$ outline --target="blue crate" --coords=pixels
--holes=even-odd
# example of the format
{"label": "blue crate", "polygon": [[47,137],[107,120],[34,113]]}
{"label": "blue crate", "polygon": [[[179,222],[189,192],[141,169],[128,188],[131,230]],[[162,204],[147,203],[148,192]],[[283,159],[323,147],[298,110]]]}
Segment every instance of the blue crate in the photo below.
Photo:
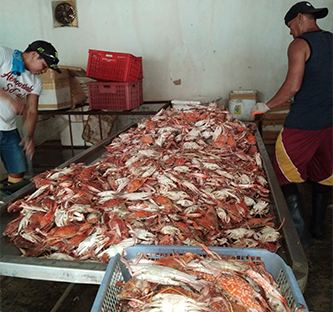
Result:
{"label": "blue crate", "polygon": [[[276,254],[272,253],[265,249],[234,248],[218,247],[209,247],[210,250],[214,251],[226,259],[235,259],[243,261],[248,261],[248,256],[250,256],[253,262],[263,262],[267,271],[274,277],[286,299],[290,308],[295,304],[301,304],[306,307],[305,312],[309,312],[303,296],[298,285],[295,277],[290,267],[286,265],[282,258]],[[118,301],[116,295],[122,288],[115,285],[117,281],[123,281],[127,282],[131,277],[126,267],[120,260],[120,255],[118,254],[110,260],[102,282],[97,293],[91,312],[98,312],[113,311],[115,306]],[[137,245],[126,249],[126,259],[136,258],[141,253],[147,254],[150,259],[156,260],[168,255],[172,255],[172,251],[182,254],[189,252],[201,255],[207,255],[200,246],[173,246],[151,245]]]}

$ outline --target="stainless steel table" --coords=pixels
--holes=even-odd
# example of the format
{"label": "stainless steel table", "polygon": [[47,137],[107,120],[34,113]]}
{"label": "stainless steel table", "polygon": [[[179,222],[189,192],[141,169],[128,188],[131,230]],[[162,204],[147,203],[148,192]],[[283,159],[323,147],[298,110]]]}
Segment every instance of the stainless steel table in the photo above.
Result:
{"label": "stainless steel table", "polygon": [[[7,243],[4,237],[1,237],[0,260],[0,274],[7,276],[75,283],[92,284],[100,284],[107,265],[101,263],[64,261],[22,257],[19,250],[15,247],[13,243]],[[276,217],[279,225],[283,220],[281,247],[278,253],[292,269],[302,292],[304,291],[306,285],[308,274],[308,266],[304,251],[300,242],[295,228],[281,190],[272,167],[269,157],[262,139],[258,131],[256,137],[259,149],[272,194],[273,202],[271,206],[272,212]],[[136,125],[137,124],[131,124],[113,135],[103,140],[62,164],[57,168],[63,168],[68,166],[72,163],[77,163],[82,162],[90,164],[96,161],[106,152],[105,146],[111,143],[113,139],[121,133]],[[0,208],[0,215],[1,219],[0,230],[2,233],[9,222],[19,215],[7,212],[7,207],[9,203],[19,199],[35,191],[35,187],[32,182],[20,190],[7,198]]]}
{"label": "stainless steel table", "polygon": [[[79,116],[87,116],[91,115],[94,116],[98,116],[100,140],[104,140],[103,135],[102,127],[101,116],[109,115],[116,116],[131,116],[142,117],[151,115],[155,115],[159,110],[171,107],[171,101],[166,100],[162,101],[146,101],[142,103],[140,107],[130,110],[102,110],[90,109],[88,103],[77,105],[75,109],[44,110],[39,110],[38,113],[41,116],[67,116],[69,129],[69,135],[71,146],[72,156],[74,156],[74,145],[72,123],[72,117]],[[88,107],[88,109],[84,111],[78,111],[77,108]],[[150,108],[148,109],[140,109],[142,108]]]}

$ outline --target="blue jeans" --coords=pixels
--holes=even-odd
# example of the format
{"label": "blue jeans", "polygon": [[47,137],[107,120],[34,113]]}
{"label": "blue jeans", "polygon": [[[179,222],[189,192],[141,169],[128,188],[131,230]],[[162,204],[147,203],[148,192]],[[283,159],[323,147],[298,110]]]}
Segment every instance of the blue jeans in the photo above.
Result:
{"label": "blue jeans", "polygon": [[26,171],[26,161],[25,154],[23,150],[23,147],[19,145],[21,139],[19,133],[17,129],[13,130],[7,131],[0,131],[0,155],[3,162],[6,170],[8,174],[15,173],[22,173]]}

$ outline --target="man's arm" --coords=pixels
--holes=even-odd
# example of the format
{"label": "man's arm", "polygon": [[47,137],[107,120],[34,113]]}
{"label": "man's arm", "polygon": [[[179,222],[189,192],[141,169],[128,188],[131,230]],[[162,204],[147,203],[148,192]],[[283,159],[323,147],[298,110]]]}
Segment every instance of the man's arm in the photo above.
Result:
{"label": "man's arm", "polygon": [[301,88],[305,67],[305,63],[310,55],[310,48],[305,40],[296,38],[289,46],[288,51],[288,72],[286,78],[284,82],[278,91],[273,98],[266,103],[268,107],[272,108],[279,105],[284,103],[291,99],[297,92]]}
{"label": "man's arm", "polygon": [[38,102],[39,96],[35,94],[31,94],[27,96],[27,101],[26,108],[23,115],[24,120],[23,127],[24,137],[21,143],[24,147],[26,154],[32,158],[34,154],[35,150],[34,143],[34,133],[38,117]]}

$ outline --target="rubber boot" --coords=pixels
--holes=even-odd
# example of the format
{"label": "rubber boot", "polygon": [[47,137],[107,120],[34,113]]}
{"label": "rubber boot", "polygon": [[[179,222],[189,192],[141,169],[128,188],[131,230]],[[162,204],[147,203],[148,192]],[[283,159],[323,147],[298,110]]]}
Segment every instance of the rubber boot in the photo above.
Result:
{"label": "rubber boot", "polygon": [[282,185],[281,187],[288,207],[296,229],[298,233],[301,243],[304,249],[310,245],[312,241],[312,237],[308,229],[306,222],[306,216],[303,207],[301,197],[298,190],[296,183],[291,183],[286,185]]}
{"label": "rubber boot", "polygon": [[328,204],[328,201],[330,186],[322,185],[318,183],[312,182],[312,216],[310,226],[310,231],[314,238],[322,238],[325,232],[324,227],[325,216]]}

